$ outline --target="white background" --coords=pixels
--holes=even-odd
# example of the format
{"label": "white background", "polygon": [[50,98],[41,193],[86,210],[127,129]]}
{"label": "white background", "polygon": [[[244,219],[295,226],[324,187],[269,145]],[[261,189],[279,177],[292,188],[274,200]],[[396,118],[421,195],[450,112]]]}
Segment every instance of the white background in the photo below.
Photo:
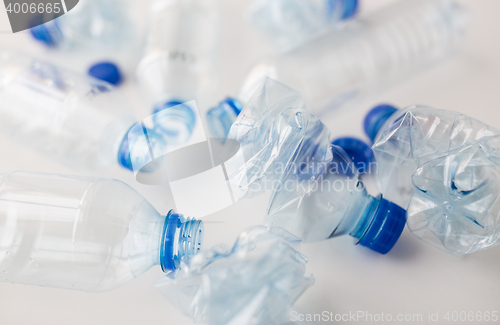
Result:
{"label": "white background", "polygon": [[[400,241],[388,255],[382,256],[362,247],[353,245],[353,238],[345,237],[302,246],[302,252],[309,257],[308,273],[313,273],[317,281],[297,302],[296,307],[304,313],[320,313],[324,311],[346,314],[362,311],[373,314],[423,314],[423,324],[449,323],[442,320],[447,311],[500,312],[500,246],[462,258],[453,257],[422,242],[405,229]],[[500,129],[500,18],[500,2],[496,0],[460,0],[470,10],[473,19],[469,31],[465,48],[459,55],[394,87],[375,98],[368,99],[354,110],[323,120],[335,136],[348,135],[363,136],[361,124],[365,112],[373,105],[383,101],[402,107],[418,103],[438,108],[460,111]],[[192,324],[190,320],[181,314],[153,288],[153,284],[163,276],[160,268],[156,267],[139,278],[113,292],[96,294],[4,283],[0,284],[0,324]],[[266,52],[257,36],[245,24],[243,13],[248,1],[223,0],[222,66],[222,84],[215,96],[221,99],[226,95],[235,94],[239,84],[250,64]],[[240,201],[230,207],[206,217],[206,248],[221,242],[232,243],[239,232],[247,226],[262,222],[268,198],[262,197]],[[4,137],[0,137],[0,173],[15,170],[71,174],[79,174]],[[27,33],[12,34],[0,34],[0,44],[26,50],[35,55],[82,72],[95,55],[74,55],[47,50],[32,41]],[[135,181],[132,174],[117,168],[96,175],[117,178],[131,185],[152,202],[161,213],[166,213],[173,205],[170,191],[162,187],[141,185]],[[128,64],[127,69],[129,79],[122,88],[125,95],[136,109],[139,119],[150,115],[149,109],[139,101],[130,76],[134,64]],[[137,22],[137,34],[141,35],[148,1],[136,0],[133,11]],[[361,0],[364,6],[361,12],[366,13],[392,0]],[[440,322],[428,322],[429,313],[439,313]],[[361,319],[353,324],[370,324],[365,319]],[[123,64],[135,62],[133,57]]]}

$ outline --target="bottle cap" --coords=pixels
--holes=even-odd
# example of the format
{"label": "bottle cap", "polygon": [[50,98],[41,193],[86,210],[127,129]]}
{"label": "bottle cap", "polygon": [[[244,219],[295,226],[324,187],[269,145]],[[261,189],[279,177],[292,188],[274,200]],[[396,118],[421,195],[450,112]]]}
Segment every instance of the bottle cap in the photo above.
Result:
{"label": "bottle cap", "polygon": [[359,6],[358,0],[343,0],[343,4],[344,4],[343,8],[344,10],[341,19],[346,19],[350,18],[356,14],[358,9],[358,4]]}
{"label": "bottle cap", "polygon": [[378,206],[374,212],[369,224],[364,233],[362,234],[358,243],[375,251],[382,254],[386,254],[391,250],[399,238],[404,229],[406,221],[406,211],[397,205],[382,198],[381,197]]}
{"label": "bottle cap", "polygon": [[209,110],[207,114],[207,120],[208,124],[211,134],[214,138],[226,138],[232,125],[243,108],[241,104],[236,99],[228,97],[217,105],[217,106]]}
{"label": "bottle cap", "polygon": [[372,159],[373,154],[371,149],[366,143],[359,139],[351,137],[342,137],[344,138],[339,138],[333,141],[332,144],[341,147],[347,154],[357,168],[359,173],[363,173],[367,171],[368,166]]}
{"label": "bottle cap", "polygon": [[188,219],[186,220],[181,214],[177,214],[174,210],[170,210],[166,217],[164,225],[162,240],[160,250],[160,263],[163,271],[168,272],[176,269],[179,267],[182,257],[187,256],[193,256],[202,250],[203,244],[204,227],[202,220]]}
{"label": "bottle cap", "polygon": [[56,47],[57,43],[56,38],[52,35],[51,31],[52,30],[47,27],[48,23],[44,24],[41,24],[37,26],[30,28],[30,32],[33,38],[41,42],[50,47]]}
{"label": "bottle cap", "polygon": [[123,80],[122,75],[117,65],[111,62],[100,62],[91,66],[88,71],[88,74],[93,77],[107,82],[111,84],[116,85],[120,84]]}
{"label": "bottle cap", "polygon": [[379,131],[384,124],[389,118],[389,117],[395,113],[398,109],[391,105],[387,104],[381,104],[371,109],[367,114],[364,121],[364,130],[366,134],[373,142],[375,139]]}

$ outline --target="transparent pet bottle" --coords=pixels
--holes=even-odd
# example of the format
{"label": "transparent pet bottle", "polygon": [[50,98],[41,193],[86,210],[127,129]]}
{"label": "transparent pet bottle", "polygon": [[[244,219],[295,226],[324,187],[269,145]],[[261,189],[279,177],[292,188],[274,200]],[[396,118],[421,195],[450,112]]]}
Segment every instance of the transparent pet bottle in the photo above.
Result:
{"label": "transparent pet bottle", "polygon": [[377,182],[384,195],[402,206],[408,206],[407,216],[409,229],[419,238],[439,248],[457,255],[471,253],[497,244],[500,236],[500,209],[497,203],[500,193],[500,132],[484,123],[457,112],[442,110],[419,106],[413,106],[401,111],[390,105],[379,105],[369,112],[365,120],[365,132],[375,142],[372,147],[378,168]]}
{"label": "transparent pet bottle", "polygon": [[341,148],[330,143],[330,132],[318,119],[306,111],[304,100],[298,93],[275,81],[267,79],[266,83],[253,97],[232,126],[228,138],[236,140],[240,143],[242,154],[246,159],[244,163],[230,160],[226,163],[229,181],[236,199],[266,191],[272,191],[266,225],[282,227],[306,242],[317,241],[348,234],[356,238],[358,243],[382,254],[389,252],[402,233],[405,223],[405,210],[380,196],[376,198],[368,195],[353,163]]}
{"label": "transparent pet bottle", "polygon": [[128,0],[81,0],[74,6],[75,2],[62,2],[53,4],[51,12],[46,12],[37,17],[42,21],[48,21],[47,16],[50,17],[61,12],[68,11],[64,15],[30,29],[31,35],[37,40],[49,47],[60,49],[91,50],[96,51],[115,50],[130,41],[132,32],[132,24],[128,12]]}
{"label": "transparent pet bottle", "polygon": [[20,142],[72,168],[84,170],[96,170],[119,165],[132,170],[134,165],[145,165],[149,156],[149,147],[162,148],[166,146],[164,137],[158,134],[152,129],[147,129],[137,125],[130,107],[120,92],[108,84],[93,78],[79,75],[40,61],[18,52],[0,46],[0,133]]}
{"label": "transparent pet bottle", "polygon": [[351,18],[356,14],[358,6],[358,0],[253,0],[248,11],[253,25],[258,29],[264,32],[270,39],[278,52],[283,52],[289,50],[326,33],[330,30],[340,28],[345,20]]}
{"label": "transparent pet bottle", "polygon": [[377,92],[404,78],[416,73],[448,56],[460,47],[464,37],[467,19],[465,11],[453,0],[410,0],[398,2],[362,19],[352,21],[342,32],[329,34],[286,53],[260,61],[250,70],[236,98],[228,98],[207,113],[208,124],[214,138],[222,138],[227,134],[231,124],[249,99],[262,83],[265,77],[271,77],[300,92],[305,98],[310,111],[317,115],[329,110],[336,110],[354,101]]}
{"label": "transparent pet bottle", "polygon": [[[152,4],[149,21],[149,25],[142,57],[136,69],[136,78],[141,89],[150,105],[154,107],[156,127],[170,134],[170,141],[181,143],[189,138],[196,122],[196,115],[189,106],[180,104],[194,100],[198,101],[198,106],[203,104],[217,86],[218,79],[217,58],[219,47],[218,41],[220,17],[218,0],[157,0]],[[172,136],[171,131],[176,129],[177,136]]]}
{"label": "transparent pet bottle", "polygon": [[187,219],[171,210],[166,217],[162,216],[137,192],[125,184],[112,179],[53,175],[17,172],[0,175],[0,281],[95,292],[112,290],[134,279],[156,265],[160,265],[166,273],[177,268],[182,257],[195,254],[202,249],[203,225],[201,221]]}

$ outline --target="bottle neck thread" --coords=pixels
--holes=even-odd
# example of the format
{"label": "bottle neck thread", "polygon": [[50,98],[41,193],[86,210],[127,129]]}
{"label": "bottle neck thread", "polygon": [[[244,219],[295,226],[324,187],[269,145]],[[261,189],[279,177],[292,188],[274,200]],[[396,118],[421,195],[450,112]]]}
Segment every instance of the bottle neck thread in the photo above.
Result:
{"label": "bottle neck thread", "polygon": [[160,253],[160,262],[162,269],[165,273],[174,270],[178,268],[183,257],[193,256],[202,250],[203,246],[204,227],[202,221],[188,218],[187,220],[181,214],[177,214],[173,209],[167,215],[165,221],[161,240]]}

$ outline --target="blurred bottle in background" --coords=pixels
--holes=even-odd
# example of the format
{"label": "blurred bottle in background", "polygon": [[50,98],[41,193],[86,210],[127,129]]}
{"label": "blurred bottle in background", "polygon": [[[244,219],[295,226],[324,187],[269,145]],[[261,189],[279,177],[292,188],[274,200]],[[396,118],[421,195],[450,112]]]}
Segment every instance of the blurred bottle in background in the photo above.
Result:
{"label": "blurred bottle in background", "polygon": [[20,142],[72,168],[84,170],[93,170],[107,168],[118,164],[132,171],[134,165],[143,167],[150,158],[149,147],[162,148],[166,146],[165,139],[153,130],[135,121],[132,110],[121,93],[109,84],[93,78],[79,75],[40,61],[18,52],[0,46],[0,132],[12,139]]}
{"label": "blurred bottle in background", "polygon": [[218,0],[158,0],[152,4],[150,15],[148,31],[145,40],[143,55],[136,69],[136,76],[138,83],[150,106],[154,108],[156,119],[157,128],[166,132],[173,129],[177,130],[177,138],[172,134],[168,137],[179,144],[188,139],[196,122],[196,114],[187,106],[179,104],[193,100],[197,101],[198,107],[202,107],[217,86],[219,77],[218,72],[217,59],[220,16]]}
{"label": "blurred bottle in background", "polygon": [[[73,8],[67,8],[68,12],[60,17],[37,26],[30,29],[32,37],[49,47],[67,50],[90,51],[104,51],[115,50],[130,42],[130,37],[133,32],[133,27],[129,15],[129,0],[82,0]],[[47,12],[40,15],[52,15],[65,10],[60,3],[49,13]],[[41,16],[39,21],[46,21]]]}
{"label": "blurred bottle in background", "polygon": [[333,29],[340,29],[344,21],[352,17],[357,13],[358,5],[358,0],[253,0],[249,9],[250,18],[254,26],[264,32],[271,40],[277,52],[285,52],[322,35]]}
{"label": "blurred bottle in background", "polygon": [[122,182],[104,178],[78,177],[17,172],[0,175],[0,277],[0,281],[95,292],[111,290],[132,280],[156,265],[160,265],[165,273],[177,268],[182,257],[196,254],[202,249],[203,237],[203,222],[192,219],[187,219],[171,210],[166,217],[162,216],[137,192]]}
{"label": "blurred bottle in background", "polygon": [[363,97],[380,90],[447,57],[458,48],[462,42],[466,26],[467,16],[464,10],[453,0],[409,0],[399,2],[382,9],[368,17],[350,22],[343,32],[327,35],[284,54],[262,60],[253,67],[244,82],[236,98],[228,98],[208,112],[207,119],[212,135],[217,138],[223,138],[243,106],[262,83],[265,77],[276,79],[297,90],[305,97],[308,107],[313,114],[320,114],[328,110],[334,110]]}
{"label": "blurred bottle in background", "polygon": [[[132,3],[128,0],[86,0],[77,2],[75,7],[66,7],[75,4],[67,2],[55,3],[51,8],[51,12],[45,12],[35,17],[34,23],[49,20],[50,16],[67,9],[67,13],[43,24],[37,26],[30,29],[32,37],[51,49],[66,53],[65,59],[70,57],[76,66],[86,62],[86,72],[91,76],[118,86],[124,79],[124,75],[129,73],[130,69],[137,59],[136,44],[136,27],[130,16],[130,12]],[[66,4],[63,9],[61,4]]]}

